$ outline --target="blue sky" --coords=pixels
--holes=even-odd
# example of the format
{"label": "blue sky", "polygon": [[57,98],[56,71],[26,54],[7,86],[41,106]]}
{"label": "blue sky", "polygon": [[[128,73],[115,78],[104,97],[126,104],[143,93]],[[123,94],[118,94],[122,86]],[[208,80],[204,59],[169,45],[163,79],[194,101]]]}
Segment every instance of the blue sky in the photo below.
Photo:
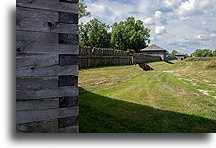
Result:
{"label": "blue sky", "polygon": [[82,22],[87,22],[93,18],[98,18],[102,22],[109,24],[113,24],[114,22],[118,22],[126,19],[127,17],[132,16],[143,21],[145,26],[151,30],[151,44],[156,44],[168,50],[176,50],[183,53],[190,53],[194,52],[197,48],[204,49],[215,49],[216,43],[216,27],[215,4],[215,0],[85,0],[85,2],[88,7],[87,9],[92,13],[92,17],[86,17],[81,19]]}

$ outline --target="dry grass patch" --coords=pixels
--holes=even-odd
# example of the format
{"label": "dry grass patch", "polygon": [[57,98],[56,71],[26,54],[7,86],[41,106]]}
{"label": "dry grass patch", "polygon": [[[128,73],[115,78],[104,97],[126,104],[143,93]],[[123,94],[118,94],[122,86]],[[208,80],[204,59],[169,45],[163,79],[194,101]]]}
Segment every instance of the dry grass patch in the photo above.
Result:
{"label": "dry grass patch", "polygon": [[212,58],[212,59],[204,64],[204,67],[208,69],[211,68],[216,68],[216,65],[215,58]]}

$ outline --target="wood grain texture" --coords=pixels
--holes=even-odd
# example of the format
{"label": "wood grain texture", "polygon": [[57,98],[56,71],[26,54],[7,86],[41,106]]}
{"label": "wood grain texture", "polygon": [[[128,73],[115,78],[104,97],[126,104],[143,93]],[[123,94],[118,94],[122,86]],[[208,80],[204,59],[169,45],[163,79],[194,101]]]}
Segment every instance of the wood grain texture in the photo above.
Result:
{"label": "wood grain texture", "polygon": [[44,110],[37,110],[21,111],[17,111],[16,114],[16,124],[28,123],[32,122],[36,122],[45,120],[49,120],[59,118],[64,118],[70,116],[75,116],[79,115],[79,108],[77,107],[71,107],[67,108],[56,109]]}
{"label": "wood grain texture", "polygon": [[16,34],[16,41],[23,41],[34,42],[46,44],[48,43],[51,44],[49,43],[54,44],[58,44],[59,42],[59,38],[58,33],[50,33],[40,32],[24,31],[18,31],[17,29]]}
{"label": "wood grain texture", "polygon": [[59,98],[59,108],[73,107],[78,105],[78,97],[63,97]]}
{"label": "wood grain texture", "polygon": [[58,1],[63,2],[74,3],[78,3],[80,1],[78,0],[60,0]]}
{"label": "wood grain texture", "polygon": [[78,75],[78,65],[64,65],[60,66],[59,63],[59,55],[57,54],[47,54],[29,55],[30,54],[26,55],[16,56],[16,77],[25,77],[32,76],[36,77],[41,76],[50,76],[69,75]]}
{"label": "wood grain texture", "polygon": [[17,124],[16,127],[16,132],[19,133],[78,133],[79,131],[79,126],[75,126],[62,128],[58,128],[58,119],[54,119],[52,120],[47,120],[36,122],[29,123]]}
{"label": "wood grain texture", "polygon": [[69,96],[78,96],[78,86],[65,86],[59,87],[58,84],[58,78],[56,77],[25,77],[23,78],[16,78],[16,99],[19,100],[29,100],[36,99],[53,98]]}
{"label": "wood grain texture", "polygon": [[60,128],[58,130],[58,133],[79,133],[79,126],[74,126],[70,127]]}
{"label": "wood grain texture", "polygon": [[78,98],[78,56],[79,52],[78,37],[78,15],[79,9],[78,0],[17,0],[16,19],[16,129],[17,133],[75,133],[79,132],[79,128],[77,124],[77,116],[79,115]]}
{"label": "wood grain texture", "polygon": [[52,98],[50,99],[35,100],[21,101],[17,101],[16,104],[16,110],[19,111],[34,110],[40,110],[51,109],[55,109],[59,108],[59,98]]}
{"label": "wood grain texture", "polygon": [[78,23],[78,14],[72,13],[59,12],[59,22],[62,23],[79,24]]}
{"label": "wood grain texture", "polygon": [[57,133],[58,129],[58,119],[53,119],[51,120],[47,120],[35,122],[28,123],[16,124],[16,133]]}
{"label": "wood grain texture", "polygon": [[59,64],[62,65],[78,65],[78,56],[74,55],[64,54],[60,54],[59,57]]}
{"label": "wood grain texture", "polygon": [[55,44],[59,44],[61,41],[63,45],[64,44],[77,45],[78,43],[78,34],[66,34],[52,33],[40,32],[24,31],[17,31],[16,34],[16,41],[23,41],[34,42],[46,44],[49,43]]}
{"label": "wood grain texture", "polygon": [[16,3],[17,6],[22,7],[34,8],[48,10],[63,12],[76,13],[78,14],[79,8],[78,4],[76,3],[65,3],[65,1],[68,2],[74,2],[71,0],[64,0],[64,3],[62,0],[62,2],[58,0],[17,0]]}
{"label": "wood grain texture", "polygon": [[78,44],[78,34],[65,34],[59,33],[59,44],[61,44],[74,45]]}
{"label": "wood grain texture", "polygon": [[16,13],[16,29],[20,31],[35,31],[40,32],[65,33],[69,34],[72,33],[78,34],[78,25],[76,24],[71,24],[59,23],[59,16],[58,12],[48,11],[43,10],[35,9],[24,8],[18,7]]}
{"label": "wood grain texture", "polygon": [[77,86],[78,84],[78,76],[70,75],[61,75],[63,76],[58,76],[59,82],[59,84],[57,85],[62,86]]}
{"label": "wood grain texture", "polygon": [[77,124],[77,117],[75,116],[71,116],[69,117],[60,118],[58,119],[59,123],[59,128],[63,128],[67,127],[76,126]]}
{"label": "wood grain texture", "polygon": [[54,44],[33,42],[23,41],[17,41],[16,44],[16,53],[19,54],[25,54],[29,53],[30,54],[47,53],[54,54],[52,53],[65,54],[70,54],[77,55],[79,52],[79,47],[78,45],[74,45]]}

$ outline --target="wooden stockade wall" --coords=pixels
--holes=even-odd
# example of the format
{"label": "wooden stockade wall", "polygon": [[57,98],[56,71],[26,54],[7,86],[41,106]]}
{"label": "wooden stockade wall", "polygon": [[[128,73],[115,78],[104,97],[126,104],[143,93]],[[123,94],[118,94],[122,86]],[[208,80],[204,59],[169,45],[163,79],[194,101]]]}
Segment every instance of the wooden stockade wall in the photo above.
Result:
{"label": "wooden stockade wall", "polygon": [[16,8],[16,133],[76,133],[80,131],[77,123],[77,117],[79,113],[78,102],[78,56],[79,52],[78,39],[78,0],[17,0],[16,3],[17,7]]}
{"label": "wooden stockade wall", "polygon": [[178,59],[174,56],[170,56],[166,57],[167,62],[168,61],[170,60],[174,60]]}
{"label": "wooden stockade wall", "polygon": [[79,68],[94,67],[102,66],[115,65],[128,65],[145,63],[159,61],[161,61],[161,58],[158,56],[154,56],[137,53],[127,51],[123,51],[110,49],[97,48],[85,47],[80,47],[79,54]]}
{"label": "wooden stockade wall", "polygon": [[136,64],[140,64],[152,62],[162,61],[161,57],[160,56],[156,56],[148,55],[140,53],[135,53],[134,56],[134,63]]}

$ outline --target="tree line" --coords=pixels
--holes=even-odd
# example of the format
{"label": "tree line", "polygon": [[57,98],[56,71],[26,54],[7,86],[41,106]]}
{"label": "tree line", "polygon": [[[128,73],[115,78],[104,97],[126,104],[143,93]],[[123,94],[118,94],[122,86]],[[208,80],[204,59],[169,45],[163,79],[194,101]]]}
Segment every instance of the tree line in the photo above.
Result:
{"label": "tree line", "polygon": [[[116,21],[113,25],[108,25],[99,21],[99,20],[95,18],[91,20],[87,23],[86,24],[82,23],[79,26],[79,42],[80,46],[87,46],[101,48],[111,48],[121,50],[125,50],[132,49],[138,52],[142,49],[147,47],[150,42],[150,29],[144,27],[143,22],[144,21],[139,20],[135,20],[135,18],[133,17],[129,17],[124,21],[122,21],[118,23]],[[87,16],[91,16],[91,13],[86,10],[87,6],[85,5],[84,0],[80,0],[79,5],[79,18],[81,18]]]}
{"label": "tree line", "polygon": [[[150,43],[150,29],[144,27],[143,22],[144,21],[139,20],[135,20],[135,18],[133,17],[129,17],[124,21],[116,22],[112,25],[108,25],[105,23],[100,22],[99,20],[95,18],[91,20],[87,23],[86,24],[82,23],[79,26],[79,44],[82,46],[87,46],[101,48],[111,48],[121,50],[125,50],[132,49],[138,52],[142,49],[147,47]],[[197,49],[195,52],[189,55],[185,54],[186,57],[193,57],[191,56],[200,57],[211,57],[216,55],[215,50],[214,51],[207,49]],[[80,0],[79,3],[79,18],[81,18],[87,16],[91,16],[91,13],[86,10],[87,6],[85,5],[84,0]],[[170,52],[167,51],[167,55],[173,56],[179,52],[175,50],[174,50]]]}
{"label": "tree line", "polygon": [[209,49],[197,49],[193,54],[192,52],[192,56],[199,57],[211,57],[216,56],[216,50],[213,51]]}
{"label": "tree line", "polygon": [[[186,57],[211,57],[216,56],[216,50],[204,49],[197,49],[195,52],[189,55],[190,54],[185,54]],[[167,55],[174,56],[179,52],[175,50],[170,51],[172,52],[167,52]]]}
{"label": "tree line", "polygon": [[136,21],[134,17],[129,17],[124,21],[120,21],[119,23],[115,22],[112,26],[102,23],[97,19],[95,18],[91,20],[87,23],[85,24],[81,23],[79,26],[79,35],[80,45],[82,46],[86,46],[102,48],[111,48],[121,50],[125,50],[132,49],[138,52],[142,49],[147,47],[147,46],[150,42],[150,31],[149,29],[144,27],[143,23],[141,20],[137,20]]}

